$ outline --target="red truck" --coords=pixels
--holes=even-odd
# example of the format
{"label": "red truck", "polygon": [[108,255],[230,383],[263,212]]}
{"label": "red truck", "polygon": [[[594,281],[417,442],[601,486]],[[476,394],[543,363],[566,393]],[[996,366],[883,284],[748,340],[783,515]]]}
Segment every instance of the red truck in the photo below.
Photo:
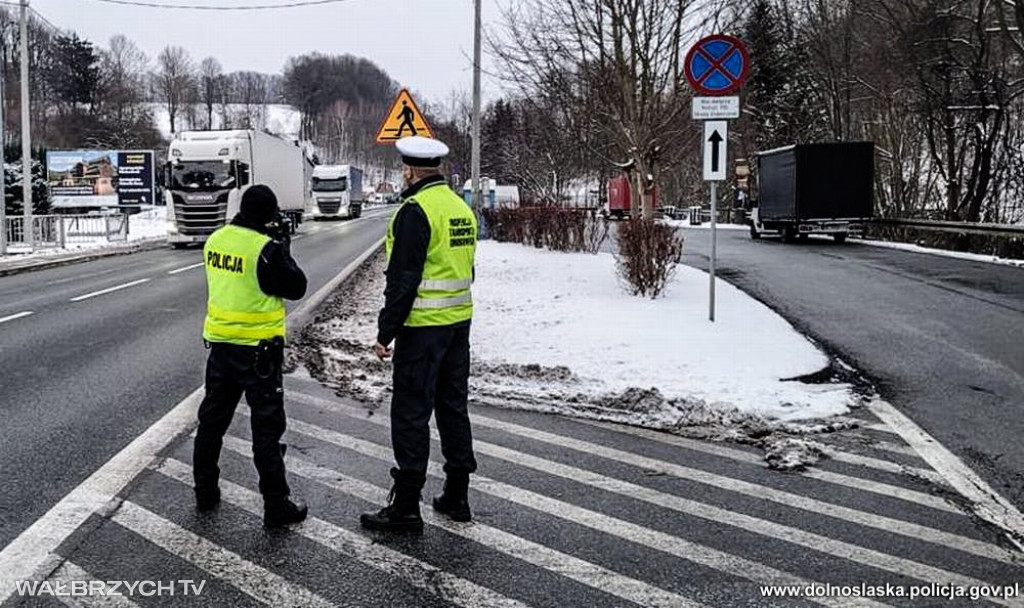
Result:
{"label": "red truck", "polygon": [[[619,219],[623,219],[630,216],[632,196],[632,188],[631,181],[625,173],[619,176],[611,179],[607,182],[608,202],[607,207],[605,210],[605,216]],[[657,189],[654,189],[653,205],[656,210],[658,207],[658,194]]]}

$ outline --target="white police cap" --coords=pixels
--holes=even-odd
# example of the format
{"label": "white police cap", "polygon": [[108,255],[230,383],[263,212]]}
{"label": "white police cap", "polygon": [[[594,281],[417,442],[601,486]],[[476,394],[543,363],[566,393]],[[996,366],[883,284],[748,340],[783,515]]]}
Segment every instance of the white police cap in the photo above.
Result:
{"label": "white police cap", "polygon": [[402,156],[402,162],[408,166],[417,167],[436,167],[440,166],[441,159],[449,154],[448,146],[436,139],[419,136],[410,136],[398,140],[395,145]]}

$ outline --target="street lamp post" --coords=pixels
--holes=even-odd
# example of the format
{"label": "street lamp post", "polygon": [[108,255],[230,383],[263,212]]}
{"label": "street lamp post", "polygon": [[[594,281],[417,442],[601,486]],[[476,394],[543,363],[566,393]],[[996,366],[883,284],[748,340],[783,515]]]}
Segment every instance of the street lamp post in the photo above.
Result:
{"label": "street lamp post", "polygon": [[27,12],[28,6],[28,0],[20,0],[20,31],[21,43],[20,64],[22,160],[23,226],[23,239],[29,250],[33,250],[34,242],[34,231],[32,225],[32,188],[30,128],[29,73]]}
{"label": "street lamp post", "polygon": [[7,241],[6,196],[5,187],[6,173],[4,153],[4,145],[5,139],[4,135],[5,129],[4,115],[5,105],[4,84],[5,76],[2,65],[0,65],[0,256],[6,255],[7,251]]}

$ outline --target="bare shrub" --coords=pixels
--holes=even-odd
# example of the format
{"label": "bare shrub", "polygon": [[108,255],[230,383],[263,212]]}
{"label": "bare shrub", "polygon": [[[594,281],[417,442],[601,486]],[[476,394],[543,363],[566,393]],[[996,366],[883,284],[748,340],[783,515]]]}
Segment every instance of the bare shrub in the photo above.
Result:
{"label": "bare shrub", "polygon": [[580,250],[596,255],[607,238],[609,231],[609,226],[607,220],[599,216],[595,212],[584,216],[580,243],[582,248]]}
{"label": "bare shrub", "polygon": [[619,275],[633,295],[649,296],[653,299],[661,294],[682,258],[683,237],[674,227],[649,219],[633,219],[619,224],[617,238],[619,252],[616,257],[616,264]]}
{"label": "bare shrub", "polygon": [[505,207],[481,210],[490,237],[499,242],[516,242],[563,252],[585,252],[596,253],[608,235],[608,226],[604,220],[584,210],[564,208],[548,203],[542,203],[515,208]]}

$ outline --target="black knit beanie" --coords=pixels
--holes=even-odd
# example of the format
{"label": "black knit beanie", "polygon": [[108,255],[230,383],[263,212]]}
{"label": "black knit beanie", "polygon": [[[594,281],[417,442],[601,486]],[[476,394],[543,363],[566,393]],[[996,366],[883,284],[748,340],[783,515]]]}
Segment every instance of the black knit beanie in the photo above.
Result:
{"label": "black knit beanie", "polygon": [[266,185],[259,184],[252,186],[246,190],[242,197],[240,208],[241,213],[254,224],[261,225],[267,224],[273,220],[278,210],[277,198],[272,190]]}

